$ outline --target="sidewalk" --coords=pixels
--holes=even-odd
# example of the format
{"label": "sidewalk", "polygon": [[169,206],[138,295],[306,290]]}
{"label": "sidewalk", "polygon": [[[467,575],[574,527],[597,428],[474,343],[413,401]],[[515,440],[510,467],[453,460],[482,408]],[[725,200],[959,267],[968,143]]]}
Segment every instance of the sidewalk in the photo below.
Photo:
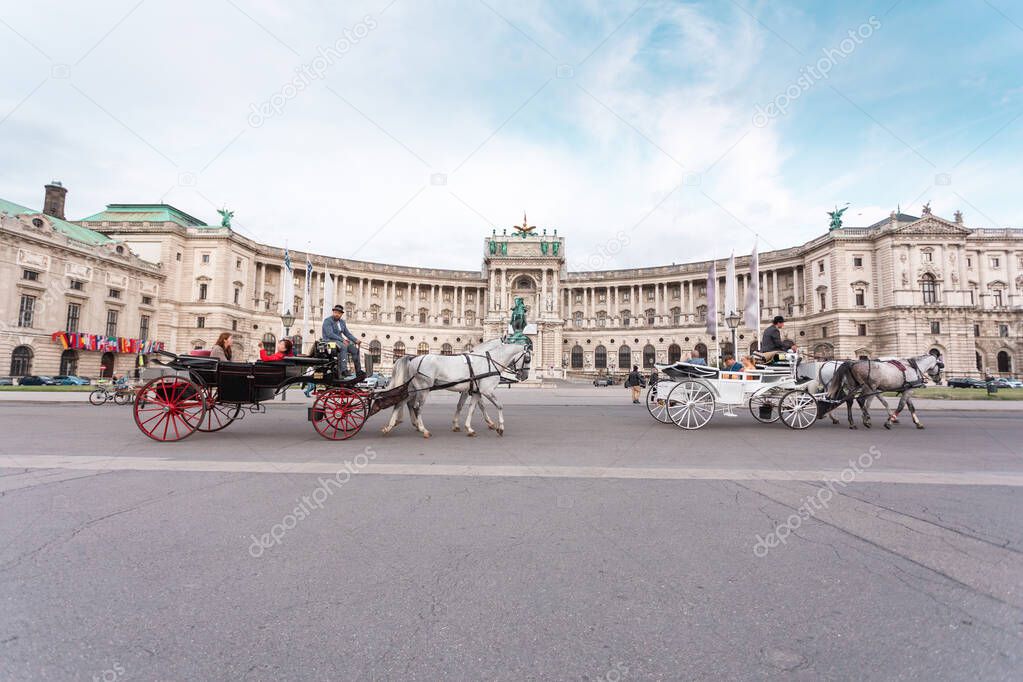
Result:
{"label": "sidewalk", "polygon": [[[580,405],[609,406],[630,404],[628,392],[620,386],[598,387],[564,384],[551,388],[540,388],[516,386],[499,388],[497,398],[505,405]],[[1023,412],[1023,401],[948,400],[922,399],[914,400],[916,407],[922,411],[937,410],[964,412]],[[21,403],[30,404],[73,404],[88,405],[88,393],[28,391],[24,392],[0,391],[0,405]],[[278,398],[268,405],[285,407],[306,408],[312,404],[312,400],[305,398],[300,390],[290,390],[287,401],[282,401]],[[438,391],[431,394],[429,403],[454,404],[458,395],[449,391]],[[871,411],[878,412],[884,411],[879,402],[875,400]],[[97,406],[97,409],[117,409],[121,406],[111,405]],[[898,403],[897,399],[889,398],[889,405],[894,409]],[[844,405],[836,409],[844,414]]]}

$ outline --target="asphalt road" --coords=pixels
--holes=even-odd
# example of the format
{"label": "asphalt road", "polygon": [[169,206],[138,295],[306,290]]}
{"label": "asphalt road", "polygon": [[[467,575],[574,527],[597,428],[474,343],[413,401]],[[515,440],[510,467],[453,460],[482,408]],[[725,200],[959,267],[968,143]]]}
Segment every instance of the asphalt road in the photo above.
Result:
{"label": "asphalt road", "polygon": [[1023,417],[1018,412],[925,412],[926,429],[857,430],[821,423],[804,432],[720,416],[698,433],[654,423],[642,407],[593,399],[594,404],[518,404],[507,407],[505,437],[484,430],[474,439],[450,431],[450,400],[441,398],[426,410],[433,438],[424,440],[405,423],[389,437],[378,433],[386,418],[378,414],[354,440],[332,444],[315,435],[300,405],[275,405],[216,434],[198,434],[177,444],[154,444],[135,430],[128,408],[0,403],[0,679],[585,679],[1020,679],[1023,672]]}

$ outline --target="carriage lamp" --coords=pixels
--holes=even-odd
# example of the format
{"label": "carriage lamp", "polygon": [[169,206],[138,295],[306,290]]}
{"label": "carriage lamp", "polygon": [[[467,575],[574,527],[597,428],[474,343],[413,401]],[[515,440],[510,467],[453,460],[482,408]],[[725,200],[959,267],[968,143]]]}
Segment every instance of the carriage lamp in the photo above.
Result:
{"label": "carriage lamp", "polygon": [[295,317],[289,309],[288,311],[281,315],[281,320],[282,324],[285,328],[287,335],[295,321]]}
{"label": "carriage lamp", "polygon": [[725,316],[724,320],[727,327],[731,331],[732,352],[733,356],[737,356],[736,339],[736,332],[741,320],[741,316],[735,311],[731,311]]}

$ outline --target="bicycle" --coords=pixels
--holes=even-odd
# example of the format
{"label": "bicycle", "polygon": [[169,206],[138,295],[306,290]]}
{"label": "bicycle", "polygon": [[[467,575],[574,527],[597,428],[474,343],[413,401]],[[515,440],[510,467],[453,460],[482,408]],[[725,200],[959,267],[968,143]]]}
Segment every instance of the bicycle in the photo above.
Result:
{"label": "bicycle", "polygon": [[126,405],[132,403],[135,397],[135,389],[130,386],[121,386],[115,387],[109,384],[100,384],[96,389],[89,394],[89,402],[93,405],[99,406],[111,401],[118,405]]}

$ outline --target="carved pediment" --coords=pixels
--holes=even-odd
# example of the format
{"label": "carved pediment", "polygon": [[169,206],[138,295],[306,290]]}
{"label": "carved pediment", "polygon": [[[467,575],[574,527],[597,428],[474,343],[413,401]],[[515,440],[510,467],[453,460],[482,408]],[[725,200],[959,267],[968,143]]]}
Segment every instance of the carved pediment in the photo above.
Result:
{"label": "carved pediment", "polygon": [[892,232],[893,234],[910,236],[914,235],[966,237],[971,231],[956,223],[928,214],[918,220],[900,227]]}

